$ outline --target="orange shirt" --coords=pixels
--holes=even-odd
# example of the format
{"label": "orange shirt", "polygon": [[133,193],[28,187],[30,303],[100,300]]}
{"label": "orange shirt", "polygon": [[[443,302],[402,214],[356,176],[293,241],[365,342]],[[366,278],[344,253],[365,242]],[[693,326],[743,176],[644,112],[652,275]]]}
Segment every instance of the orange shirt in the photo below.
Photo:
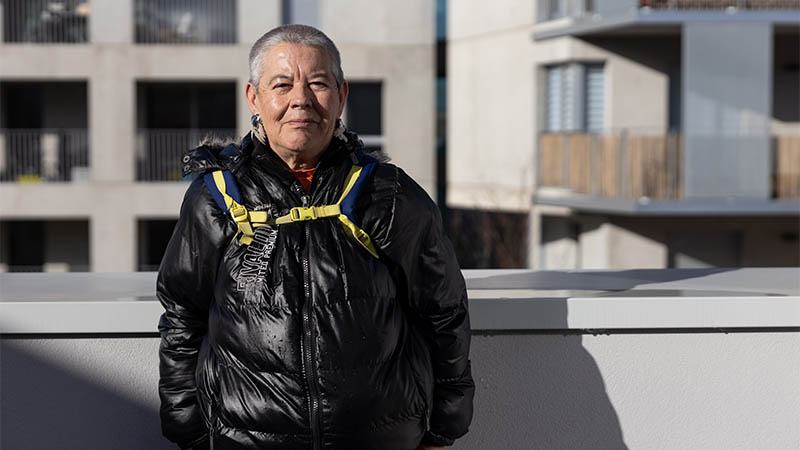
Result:
{"label": "orange shirt", "polygon": [[291,170],[291,172],[298,180],[307,192],[309,191],[315,169],[314,167],[309,169]]}

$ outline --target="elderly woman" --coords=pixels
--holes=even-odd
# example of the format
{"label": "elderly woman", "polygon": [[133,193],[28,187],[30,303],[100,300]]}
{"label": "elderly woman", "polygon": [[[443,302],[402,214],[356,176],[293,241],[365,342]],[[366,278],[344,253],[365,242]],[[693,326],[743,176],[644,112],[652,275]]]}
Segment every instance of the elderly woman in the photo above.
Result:
{"label": "elderly woman", "polygon": [[157,294],[166,311],[161,318],[160,385],[162,427],[165,436],[183,448],[243,449],[386,450],[441,449],[466,433],[472,414],[473,383],[468,358],[470,333],[465,286],[451,246],[442,229],[437,207],[420,187],[399,168],[366,155],[356,135],[344,129],[340,118],[348,92],[336,47],[326,35],[310,26],[290,25],[270,30],[252,46],[246,98],[253,115],[253,130],[236,146],[201,145],[184,156],[185,172],[201,174],[189,187],[159,272]]}

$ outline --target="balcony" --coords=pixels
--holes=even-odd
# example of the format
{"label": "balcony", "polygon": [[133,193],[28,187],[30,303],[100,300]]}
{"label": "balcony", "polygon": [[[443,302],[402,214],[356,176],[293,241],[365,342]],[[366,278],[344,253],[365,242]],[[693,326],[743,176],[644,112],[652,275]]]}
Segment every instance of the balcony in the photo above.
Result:
{"label": "balcony", "polygon": [[800,18],[800,0],[555,0],[538,2],[537,21],[532,34],[534,41],[566,36],[578,36],[586,38],[606,37],[620,31],[643,36],[670,36],[682,33],[681,24],[696,22],[727,23],[734,21],[752,21],[796,28]]}
{"label": "balcony", "polygon": [[90,2],[86,0],[4,0],[0,5],[0,15],[2,26],[2,37],[4,43],[86,43],[88,39],[88,22],[90,14]]}
{"label": "balcony", "polygon": [[141,44],[236,44],[237,21],[236,16],[237,0],[135,0],[135,42]]}
{"label": "balcony", "polygon": [[[498,270],[465,271],[473,332],[471,358],[476,390],[475,413],[470,432],[452,448],[462,450],[525,449],[638,449],[653,448],[726,450],[734,448],[794,449],[800,438],[800,390],[798,386],[800,323],[800,271],[796,268],[748,269],[557,271]],[[174,449],[160,434],[158,407],[158,318],[163,310],[155,298],[155,273],[122,273],[118,274],[0,274],[0,386],[3,448],[82,450],[89,448]]]}
{"label": "balcony", "polygon": [[[681,134],[649,135],[624,132],[616,134],[545,133],[540,136],[538,160],[539,174],[539,187],[562,189],[572,193],[602,197],[622,198],[635,200],[645,198],[652,200],[680,200],[684,198],[681,192],[682,172],[682,138]],[[800,198],[800,135],[773,136],[773,198]]]}
{"label": "balcony", "polygon": [[182,174],[184,162],[182,160],[183,152],[198,145],[203,139],[209,136],[225,139],[233,139],[236,135],[236,130],[232,129],[143,129],[138,131],[136,145],[136,181],[156,182],[171,181],[181,181],[185,179]]}
{"label": "balcony", "polygon": [[791,10],[800,9],[800,0],[640,0],[640,7],[662,10],[666,9],[673,10],[728,10],[732,9],[739,10]]}
{"label": "balcony", "polygon": [[24,183],[88,181],[90,176],[89,169],[89,149],[86,129],[0,129],[0,182],[20,182]]}

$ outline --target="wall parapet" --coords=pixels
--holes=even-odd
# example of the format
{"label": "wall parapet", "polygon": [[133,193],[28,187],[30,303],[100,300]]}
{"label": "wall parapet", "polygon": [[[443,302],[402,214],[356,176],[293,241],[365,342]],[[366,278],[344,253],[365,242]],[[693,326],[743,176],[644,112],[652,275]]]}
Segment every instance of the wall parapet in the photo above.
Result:
{"label": "wall parapet", "polygon": [[[800,268],[740,268],[736,269],[605,270],[555,271],[503,270],[465,270],[473,330],[480,331],[525,330],[556,333],[627,332],[631,330],[667,331],[671,330],[800,329]],[[158,319],[163,310],[155,296],[156,274],[151,272],[131,273],[0,273],[0,334],[107,334],[156,333]]]}

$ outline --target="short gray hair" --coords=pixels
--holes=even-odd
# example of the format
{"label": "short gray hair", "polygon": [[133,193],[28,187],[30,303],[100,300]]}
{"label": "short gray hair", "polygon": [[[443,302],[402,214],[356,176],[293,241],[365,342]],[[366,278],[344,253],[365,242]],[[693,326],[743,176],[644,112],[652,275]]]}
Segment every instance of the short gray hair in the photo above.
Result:
{"label": "short gray hair", "polygon": [[331,39],[321,31],[311,26],[294,24],[277,27],[267,32],[256,41],[249,52],[249,61],[250,83],[257,88],[264,71],[264,54],[272,48],[281,43],[289,43],[313,46],[321,48],[326,51],[330,58],[332,67],[332,71],[338,87],[342,85],[344,78],[339,51]]}

